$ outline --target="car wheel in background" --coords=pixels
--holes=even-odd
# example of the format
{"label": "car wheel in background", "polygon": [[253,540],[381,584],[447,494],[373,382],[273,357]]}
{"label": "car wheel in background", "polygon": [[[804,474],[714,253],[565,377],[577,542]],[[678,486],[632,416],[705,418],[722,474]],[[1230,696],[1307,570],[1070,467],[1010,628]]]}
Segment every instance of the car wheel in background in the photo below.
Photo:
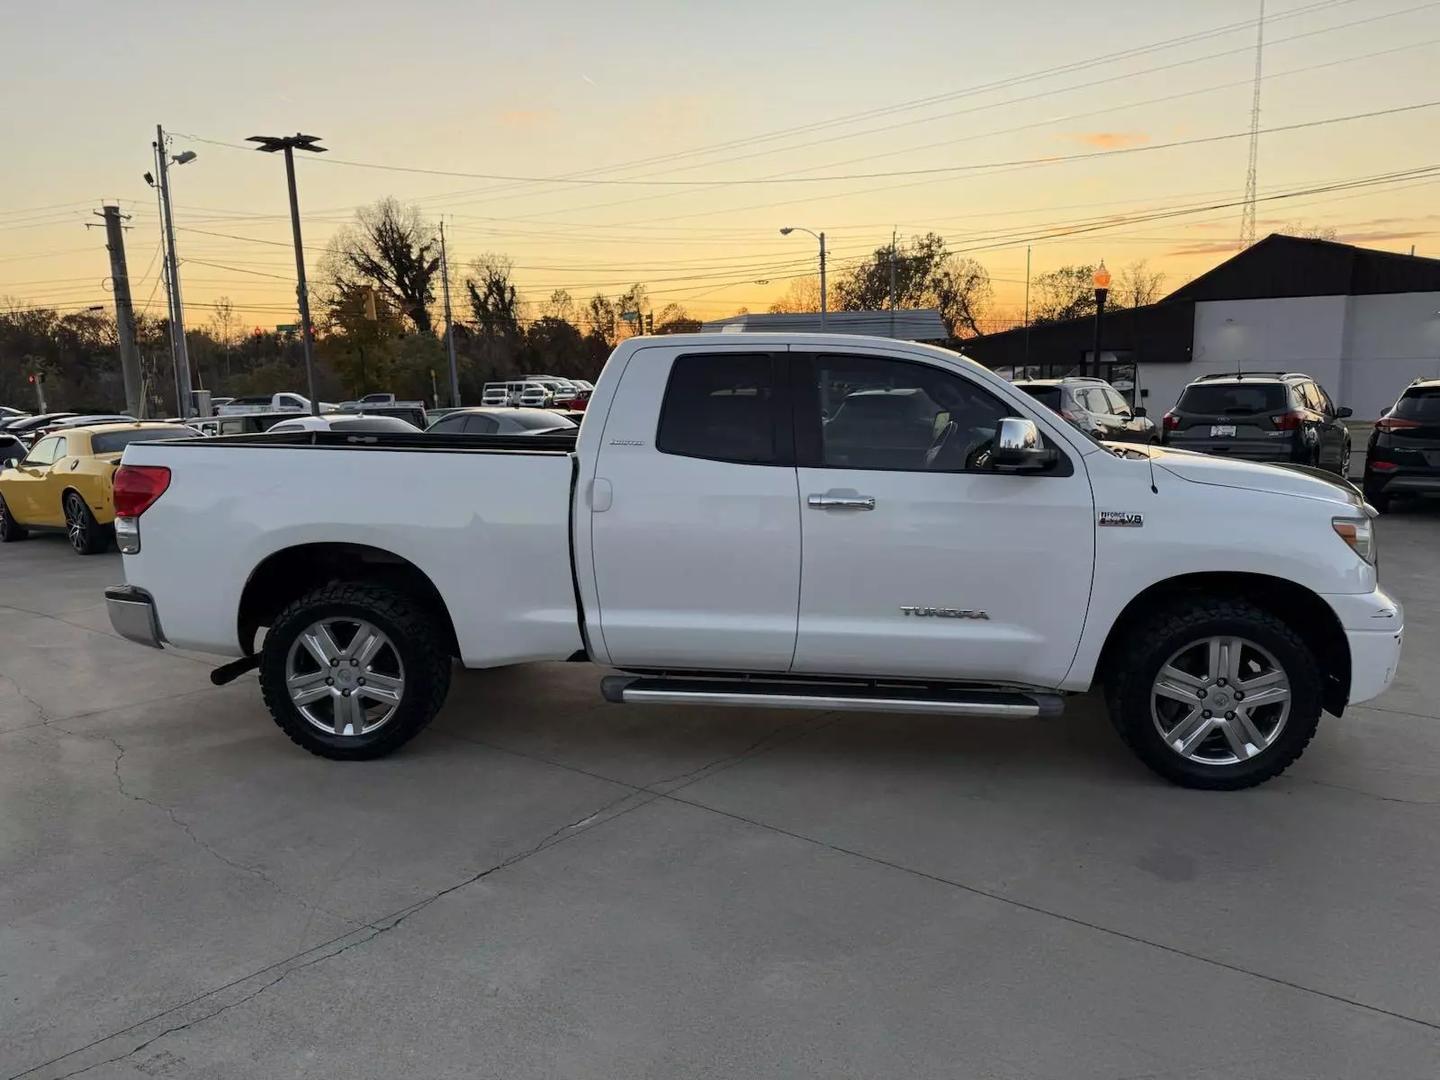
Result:
{"label": "car wheel in background", "polygon": [[379,758],[399,748],[427,725],[445,701],[451,674],[450,651],[432,616],[404,592],[386,586],[334,581],[298,599],[281,612],[265,635],[259,672],[263,698],[277,724],[298,745],[319,756],[341,761]]}
{"label": "car wheel in background", "polygon": [[1112,720],[1126,743],[1155,773],[1184,787],[1219,790],[1248,788],[1280,774],[1303,753],[1316,729],[1321,711],[1321,674],[1315,657],[1301,637],[1277,616],[1240,598],[1191,599],[1167,605],[1131,630],[1112,662],[1107,686]]}
{"label": "car wheel in background", "polygon": [[27,531],[13,516],[3,497],[0,497],[0,543],[7,543],[19,541],[25,539],[28,535]]}
{"label": "car wheel in background", "polygon": [[106,551],[110,545],[110,531],[97,522],[83,498],[77,492],[71,491],[65,494],[63,501],[64,516],[68,538],[73,549],[80,555],[94,555]]}

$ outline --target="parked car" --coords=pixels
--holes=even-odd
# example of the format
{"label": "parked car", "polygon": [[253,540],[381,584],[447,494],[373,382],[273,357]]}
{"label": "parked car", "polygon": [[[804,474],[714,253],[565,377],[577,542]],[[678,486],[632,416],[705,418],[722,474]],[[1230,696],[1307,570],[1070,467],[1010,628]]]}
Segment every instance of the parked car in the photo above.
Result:
{"label": "parked car", "polygon": [[20,409],[4,406],[0,406],[0,429],[3,429],[8,422],[31,415],[27,411]]}
{"label": "parked car", "polygon": [[[1101,685],[1125,742],[1157,773],[1188,787],[1249,787],[1281,772],[1303,752],[1321,717],[1380,694],[1395,676],[1404,611],[1376,582],[1374,522],[1358,491],[1306,473],[1147,447],[1101,445],[985,368],[944,349],[873,337],[755,333],[739,352],[730,333],[631,338],[614,351],[574,441],[469,435],[277,444],[272,436],[131,446],[116,484],[126,584],[105,592],[114,627],[132,640],[237,657],[212,676],[220,682],[257,667],[264,700],[278,724],[300,747],[337,760],[380,757],[407,742],[437,713],[447,693],[454,656],[471,668],[553,659],[587,659],[621,670],[600,684],[608,701],[1034,717],[1061,713],[1067,696]],[[887,422],[836,431],[839,414],[868,390],[904,401]]]}
{"label": "parked car", "polygon": [[[311,401],[302,395],[288,392],[282,392],[271,395],[257,395],[236,397],[215,409],[216,415],[223,416],[260,412],[311,412]],[[320,410],[326,412],[331,411],[336,407],[332,404],[321,401],[319,405]]]}
{"label": "parked car", "polygon": [[52,412],[23,417],[11,420],[5,425],[4,430],[8,433],[24,439],[29,439],[37,432],[48,424],[57,420],[72,417],[77,414],[69,412]]}
{"label": "parked car", "polygon": [[427,432],[441,434],[504,434],[527,435],[572,431],[576,425],[561,412],[541,409],[493,407],[473,407],[449,412],[428,427]]}
{"label": "parked car", "polygon": [[195,432],[179,424],[133,422],[76,427],[40,438],[17,465],[0,472],[0,544],[24,539],[31,529],[65,529],[74,551],[87,556],[108,550],[115,507],[111,482],[125,448],[135,442],[198,438]]}
{"label": "parked car", "polygon": [[525,375],[527,382],[537,383],[543,387],[549,392],[551,403],[558,405],[568,404],[575,396],[577,388],[570,380],[548,375]]}
{"label": "parked car", "polygon": [[76,427],[115,423],[136,423],[138,418],[125,414],[105,414],[89,414],[66,417],[54,420],[44,425],[36,434],[43,436],[58,431]]}
{"label": "parked car", "polygon": [[1340,421],[1352,415],[1350,408],[1337,408],[1325,390],[1311,377],[1301,373],[1249,372],[1203,376],[1186,386],[1173,409],[1164,415],[1162,443],[1175,448],[1266,462],[1292,462],[1326,469],[1348,478],[1351,449],[1351,435]]}
{"label": "parked car", "polygon": [[398,417],[362,414],[338,413],[328,413],[287,418],[269,427],[267,433],[289,433],[307,431],[334,431],[354,434],[363,433],[420,434],[422,429]]}
{"label": "parked car", "polygon": [[26,444],[16,437],[0,431],[0,470],[10,467],[25,457],[28,448]]}
{"label": "parked car", "polygon": [[176,420],[171,422],[184,423],[205,436],[212,437],[223,435],[252,434],[263,432],[283,421],[295,418],[296,414],[292,411],[279,413],[251,413],[203,418],[190,418],[184,421]]}
{"label": "parked car", "polygon": [[383,403],[364,404],[360,402],[345,403],[331,411],[338,413],[397,417],[423,431],[428,425],[427,412],[423,401],[395,401],[390,394],[391,401]]}
{"label": "parked car", "polygon": [[1367,447],[1363,484],[1366,499],[1381,512],[1388,511],[1394,499],[1409,496],[1440,495],[1440,378],[1416,379],[1373,428]]}
{"label": "parked car", "polygon": [[483,389],[481,405],[486,406],[511,406],[544,407],[550,404],[553,398],[551,389],[539,382],[527,380],[486,383]]}
{"label": "parked car", "polygon": [[1097,378],[1069,377],[1064,378],[1015,381],[1014,385],[1058,413],[1081,430],[1103,440],[1142,443],[1156,442],[1158,438],[1157,426],[1149,419],[1144,408],[1132,409],[1121,393],[1105,381]]}

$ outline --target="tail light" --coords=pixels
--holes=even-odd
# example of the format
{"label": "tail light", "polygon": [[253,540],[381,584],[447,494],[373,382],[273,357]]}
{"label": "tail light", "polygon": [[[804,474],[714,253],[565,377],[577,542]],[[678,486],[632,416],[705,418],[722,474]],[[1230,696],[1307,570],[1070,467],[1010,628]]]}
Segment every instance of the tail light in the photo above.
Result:
{"label": "tail light", "polygon": [[122,465],[113,477],[113,499],[117,517],[138,517],[159,499],[168,488],[171,477],[170,468],[160,466]]}
{"label": "tail light", "polygon": [[1166,412],[1163,417],[1163,428],[1168,431],[1177,429],[1181,419],[1173,412]]}
{"label": "tail light", "polygon": [[1383,460],[1372,460],[1367,463],[1370,471],[1386,473],[1396,471],[1399,467],[1397,463]]}
{"label": "tail light", "polygon": [[1274,428],[1279,431],[1288,431],[1299,430],[1305,419],[1303,412],[1294,411],[1270,417]]}
{"label": "tail light", "polygon": [[1376,429],[1382,432],[1389,432],[1417,428],[1423,426],[1421,422],[1409,419],[1394,417],[1383,417],[1375,423]]}

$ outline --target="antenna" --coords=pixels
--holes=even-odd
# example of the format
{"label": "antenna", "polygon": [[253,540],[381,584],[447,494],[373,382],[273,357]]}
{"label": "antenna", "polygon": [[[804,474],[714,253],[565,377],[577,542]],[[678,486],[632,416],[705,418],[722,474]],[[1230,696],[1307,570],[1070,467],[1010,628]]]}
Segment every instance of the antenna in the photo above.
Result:
{"label": "antenna", "polygon": [[1240,245],[1242,249],[1256,242],[1256,221],[1257,175],[1264,39],[1265,0],[1260,0],[1256,45],[1247,180],[1240,235]]}

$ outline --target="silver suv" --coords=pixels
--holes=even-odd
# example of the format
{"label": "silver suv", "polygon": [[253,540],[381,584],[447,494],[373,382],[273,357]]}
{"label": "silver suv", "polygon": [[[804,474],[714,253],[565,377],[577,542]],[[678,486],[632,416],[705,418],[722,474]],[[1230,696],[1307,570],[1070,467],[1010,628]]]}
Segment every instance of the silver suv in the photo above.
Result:
{"label": "silver suv", "polygon": [[1017,380],[1014,385],[1058,413],[1073,425],[1099,439],[1113,441],[1150,443],[1158,441],[1157,427],[1147,416],[1144,407],[1133,409],[1119,392],[1103,379],[1083,377],[1069,377],[1057,379]]}

